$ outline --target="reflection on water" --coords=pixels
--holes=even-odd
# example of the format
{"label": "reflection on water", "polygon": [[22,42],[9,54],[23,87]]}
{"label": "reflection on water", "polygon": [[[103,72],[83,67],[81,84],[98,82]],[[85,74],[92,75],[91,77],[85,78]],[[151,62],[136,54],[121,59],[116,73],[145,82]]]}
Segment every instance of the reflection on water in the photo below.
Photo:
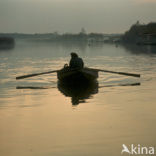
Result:
{"label": "reflection on water", "polygon": [[55,88],[57,87],[45,86],[40,87],[34,86],[36,87],[32,86],[17,86],[16,89],[48,89]]}
{"label": "reflection on water", "polygon": [[[141,84],[140,82],[136,83],[131,83],[110,85],[104,85],[99,86],[99,85],[98,81],[94,81],[89,83],[84,83],[74,84],[74,85],[62,83],[59,80],[57,83],[57,87],[60,92],[65,96],[67,97],[71,97],[71,102],[73,106],[82,103],[86,103],[86,100],[92,98],[92,95],[97,94],[99,89],[100,88],[114,87],[127,86],[140,86]],[[54,86],[16,86],[16,89],[22,89],[20,90],[27,89],[37,90],[48,89],[56,89],[56,87]]]}
{"label": "reflection on water", "polygon": [[109,87],[113,87],[124,86],[140,86],[142,84],[139,82],[137,83],[131,83],[123,84],[109,85],[99,86],[99,88]]}
{"label": "reflection on water", "polygon": [[98,82],[94,82],[94,81],[90,83],[87,84],[87,83],[80,84],[70,85],[62,83],[58,81],[58,88],[60,92],[64,95],[68,97],[72,97],[71,98],[72,105],[78,105],[79,103],[83,103],[87,102],[84,100],[91,98],[91,97],[93,94],[97,94],[98,92]]}
{"label": "reflection on water", "polygon": [[147,45],[143,45],[129,44],[123,44],[123,46],[125,49],[133,54],[143,54],[147,55],[152,54],[156,54],[156,46]]}

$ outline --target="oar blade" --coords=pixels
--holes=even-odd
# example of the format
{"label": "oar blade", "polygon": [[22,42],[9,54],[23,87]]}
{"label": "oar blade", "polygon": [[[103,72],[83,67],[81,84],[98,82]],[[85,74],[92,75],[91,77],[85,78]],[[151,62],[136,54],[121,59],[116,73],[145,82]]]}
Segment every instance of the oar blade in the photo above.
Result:
{"label": "oar blade", "polygon": [[39,75],[41,74],[31,74],[29,75],[25,75],[16,77],[17,81],[19,79],[22,79],[35,76]]}
{"label": "oar blade", "polygon": [[141,75],[139,74],[128,73],[118,72],[118,74],[130,76],[137,77],[141,77]]}
{"label": "oar blade", "polygon": [[119,74],[129,76],[137,77],[141,77],[141,75],[139,74],[130,73],[120,72],[111,71],[107,70],[98,69],[90,68],[97,71],[110,73]]}

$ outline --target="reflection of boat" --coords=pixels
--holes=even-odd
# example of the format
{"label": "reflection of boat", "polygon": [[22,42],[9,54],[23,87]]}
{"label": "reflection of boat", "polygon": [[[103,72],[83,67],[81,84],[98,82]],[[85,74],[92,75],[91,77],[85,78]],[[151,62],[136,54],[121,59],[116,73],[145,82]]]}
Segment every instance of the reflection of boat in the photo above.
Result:
{"label": "reflection of boat", "polygon": [[58,82],[58,88],[61,93],[68,97],[71,97],[72,104],[75,105],[79,104],[80,103],[85,103],[85,99],[89,99],[90,98],[92,94],[94,94],[98,93],[98,82],[94,81],[89,83],[77,84],[71,85],[63,83],[59,81]]}
{"label": "reflection of boat", "polygon": [[61,81],[67,83],[83,83],[93,81],[97,79],[98,77],[98,71],[87,68],[77,69],[70,69],[69,67],[65,67],[67,68],[64,68],[61,70],[57,72],[57,76],[60,82]]}

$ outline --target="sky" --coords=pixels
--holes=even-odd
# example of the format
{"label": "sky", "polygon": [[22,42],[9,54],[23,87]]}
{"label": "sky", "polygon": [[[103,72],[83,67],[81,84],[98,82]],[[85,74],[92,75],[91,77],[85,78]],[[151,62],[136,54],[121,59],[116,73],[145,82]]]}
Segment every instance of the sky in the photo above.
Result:
{"label": "sky", "polygon": [[0,0],[0,32],[3,33],[51,33],[55,32],[62,33],[77,33],[81,31],[81,27],[85,29],[87,33],[93,32],[102,33],[123,33],[130,28],[131,25],[135,23],[139,20],[141,24],[142,23],[146,24],[150,22],[156,22],[156,0]]}

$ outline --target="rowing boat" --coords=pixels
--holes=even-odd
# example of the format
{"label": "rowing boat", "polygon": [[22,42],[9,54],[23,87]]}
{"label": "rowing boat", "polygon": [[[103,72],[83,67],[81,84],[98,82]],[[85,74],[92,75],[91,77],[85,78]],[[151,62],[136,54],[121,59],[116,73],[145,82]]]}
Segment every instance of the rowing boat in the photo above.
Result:
{"label": "rowing boat", "polygon": [[76,69],[72,69],[68,67],[66,68],[64,68],[58,71],[57,72],[57,77],[59,81],[67,83],[83,83],[95,81],[98,77],[98,71],[88,68]]}

